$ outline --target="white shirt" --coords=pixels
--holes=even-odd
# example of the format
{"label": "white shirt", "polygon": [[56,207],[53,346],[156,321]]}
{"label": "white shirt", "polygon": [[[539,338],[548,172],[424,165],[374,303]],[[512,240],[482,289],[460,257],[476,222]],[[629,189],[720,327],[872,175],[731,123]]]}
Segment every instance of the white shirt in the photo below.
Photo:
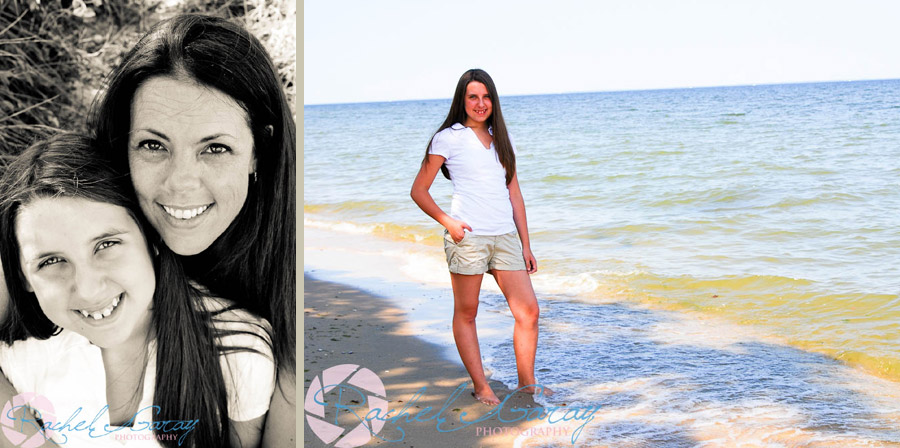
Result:
{"label": "white shirt", "polygon": [[[84,337],[72,331],[64,330],[59,334],[46,340],[30,339],[16,342],[10,346],[0,343],[0,365],[11,383],[19,393],[33,392],[48,399],[53,411],[40,408],[39,403],[31,404],[45,414],[51,414],[44,422],[53,421],[53,427],[61,427],[69,420],[67,429],[52,434],[52,439],[66,447],[163,447],[149,427],[156,413],[152,408],[156,382],[156,340],[149,342],[148,356],[140,402],[131,427],[105,427],[110,424],[108,411],[103,411],[106,401],[106,379],[101,350]],[[238,352],[219,356],[227,391],[229,418],[234,421],[246,421],[262,416],[267,412],[275,384],[275,367],[269,345],[252,334],[227,335],[218,345],[252,348],[262,353]],[[233,310],[213,319],[223,318],[233,322],[213,322],[217,327],[263,334],[257,324],[262,325],[268,331],[269,326],[266,321],[242,310]],[[224,300],[206,298],[205,304],[209,312],[220,309],[230,304]],[[164,437],[183,431],[158,432]],[[185,440],[193,435],[188,431]],[[76,429],[83,420],[82,429]]]}
{"label": "white shirt", "polygon": [[502,235],[516,230],[512,215],[512,207],[506,182],[506,172],[499,160],[493,143],[486,149],[473,130],[457,122],[456,124],[437,133],[432,140],[430,153],[444,157],[446,166],[450,174],[453,190],[450,216],[466,223],[473,228],[471,233],[477,235]]}

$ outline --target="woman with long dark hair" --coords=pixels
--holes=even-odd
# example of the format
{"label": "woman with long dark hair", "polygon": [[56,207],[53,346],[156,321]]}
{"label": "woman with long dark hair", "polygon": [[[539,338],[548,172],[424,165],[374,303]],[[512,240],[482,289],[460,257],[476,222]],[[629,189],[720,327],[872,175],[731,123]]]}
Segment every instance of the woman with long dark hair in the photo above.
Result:
{"label": "woman with long dark hair", "polygon": [[[150,432],[165,447],[258,446],[275,379],[275,369],[267,322],[194,285],[184,274],[179,260],[147,222],[129,192],[128,181],[100,157],[89,139],[71,134],[61,134],[30,147],[7,168],[0,185],[0,255],[11,300],[6,318],[0,328],[0,365],[17,390],[36,393],[49,399],[54,409],[42,409],[43,425],[56,429],[56,443],[75,441],[92,446],[111,444],[117,437]],[[96,419],[89,430],[59,423],[77,417],[82,409]]]}
{"label": "woman with long dark hair", "polygon": [[[514,345],[520,391],[533,393],[537,390],[534,368],[538,336],[539,309],[529,275],[537,271],[537,262],[531,250],[524,204],[516,173],[516,151],[508,134],[494,82],[484,70],[471,69],[459,78],[448,115],[427,146],[425,157],[411,190],[411,197],[423,211],[445,227],[444,242],[454,296],[453,334],[462,361],[472,379],[476,399],[488,405],[499,405],[499,400],[487,382],[482,364],[475,323],[483,274],[487,272],[492,274],[506,298],[515,320]],[[451,211],[448,215],[436,203],[428,191],[439,170],[452,181],[454,190]],[[553,392],[543,388],[545,396]]]}
{"label": "woman with long dark hair", "polygon": [[171,250],[179,255],[189,277],[210,290],[271,321],[274,347],[278,370],[278,384],[265,434],[267,442],[277,447],[293,439],[294,416],[296,329],[295,123],[274,66],[260,42],[244,28],[224,19],[200,15],[180,15],[157,24],[139,41],[107,79],[105,88],[92,107],[89,128],[95,131],[101,149],[123,173],[130,173],[140,208]]}

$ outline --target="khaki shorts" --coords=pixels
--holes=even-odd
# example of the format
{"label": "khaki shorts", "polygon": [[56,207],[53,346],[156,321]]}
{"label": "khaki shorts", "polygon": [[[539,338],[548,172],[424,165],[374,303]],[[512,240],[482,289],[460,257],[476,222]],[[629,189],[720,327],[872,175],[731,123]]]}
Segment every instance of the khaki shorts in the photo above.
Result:
{"label": "khaki shorts", "polygon": [[521,242],[516,231],[502,235],[474,235],[467,232],[464,237],[459,243],[455,243],[447,230],[444,230],[444,246],[449,269],[451,273],[467,275],[483,274],[489,270],[506,270],[513,271],[526,269]]}

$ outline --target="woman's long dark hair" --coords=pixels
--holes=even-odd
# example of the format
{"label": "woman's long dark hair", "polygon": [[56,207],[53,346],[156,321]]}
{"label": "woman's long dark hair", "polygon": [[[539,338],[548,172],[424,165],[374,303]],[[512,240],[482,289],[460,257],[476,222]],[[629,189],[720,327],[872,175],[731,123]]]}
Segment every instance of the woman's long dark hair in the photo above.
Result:
{"label": "woman's long dark hair", "polygon": [[274,349],[280,372],[294,374],[296,343],[296,283],[295,124],[280,82],[270,58],[258,40],[242,27],[226,19],[187,13],[158,23],[139,41],[107,79],[105,89],[92,107],[89,128],[95,130],[100,147],[113,160],[116,168],[128,170],[127,147],[131,123],[131,107],[135,92],[147,80],[160,76],[184,77],[227,94],[243,107],[249,117],[257,163],[256,181],[251,180],[246,202],[234,221],[212,245],[200,254],[183,258],[182,263],[188,275],[216,295],[230,299],[247,309],[269,320],[273,326]]}
{"label": "woman's long dark hair", "polygon": [[[501,164],[506,169],[506,185],[510,183],[516,171],[516,164],[515,155],[502,114],[498,94],[492,78],[482,69],[470,69],[460,77],[456,88],[449,112],[443,123],[433,135],[426,149],[425,162],[431,149],[431,143],[435,135],[441,131],[457,123],[465,123],[467,118],[465,107],[465,95],[468,84],[474,81],[484,84],[492,102],[492,112],[487,121],[488,125],[492,127],[492,133],[494,146]],[[441,165],[441,171],[446,178],[450,180],[450,175],[446,165]]]}
{"label": "woman's long dark hair", "polygon": [[[157,360],[154,404],[160,408],[153,416],[153,421],[174,420],[199,420],[198,424],[184,437],[185,446],[199,447],[220,446],[230,432],[226,388],[218,357],[223,348],[217,346],[216,337],[223,335],[211,325],[215,314],[205,310],[200,292],[193,288],[182,270],[178,256],[160,242],[159,236],[143,217],[135,199],[127,176],[118,175],[111,165],[100,157],[88,138],[72,134],[61,134],[31,146],[6,168],[0,187],[0,256],[11,299],[7,318],[0,326],[0,340],[9,343],[27,338],[47,339],[61,330],[43,314],[34,294],[26,289],[22,277],[15,223],[21,207],[39,198],[72,197],[116,205],[125,208],[143,231],[148,241],[148,252],[153,246],[159,250],[154,260],[156,287],[153,297],[152,319],[157,338]],[[174,447],[179,446],[176,440],[160,440],[163,444]]]}

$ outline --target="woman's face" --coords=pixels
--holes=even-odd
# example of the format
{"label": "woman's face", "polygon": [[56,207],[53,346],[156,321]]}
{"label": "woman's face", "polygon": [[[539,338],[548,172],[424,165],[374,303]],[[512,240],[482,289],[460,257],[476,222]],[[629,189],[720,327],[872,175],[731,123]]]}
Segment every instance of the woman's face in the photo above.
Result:
{"label": "woman's face", "polygon": [[246,112],[232,98],[220,91],[187,80],[165,76],[151,78],[139,87],[132,102],[128,157],[131,176],[142,211],[170,248],[179,255],[195,255],[206,249],[225,231],[241,210],[248,195],[249,177],[256,169],[253,138]]}
{"label": "woman's face", "polygon": [[144,234],[124,207],[80,198],[57,197],[37,199],[21,208],[15,222],[15,231],[20,249],[20,261],[27,289],[35,294],[42,312],[56,325],[82,335],[99,347],[110,348],[129,343],[140,345],[146,343],[151,321],[150,311],[155,287],[155,272]]}
{"label": "woman's face", "polygon": [[485,123],[491,115],[492,111],[492,100],[485,85],[477,81],[472,81],[466,86],[465,101],[465,109],[467,116],[466,126],[470,127],[474,125]]}

